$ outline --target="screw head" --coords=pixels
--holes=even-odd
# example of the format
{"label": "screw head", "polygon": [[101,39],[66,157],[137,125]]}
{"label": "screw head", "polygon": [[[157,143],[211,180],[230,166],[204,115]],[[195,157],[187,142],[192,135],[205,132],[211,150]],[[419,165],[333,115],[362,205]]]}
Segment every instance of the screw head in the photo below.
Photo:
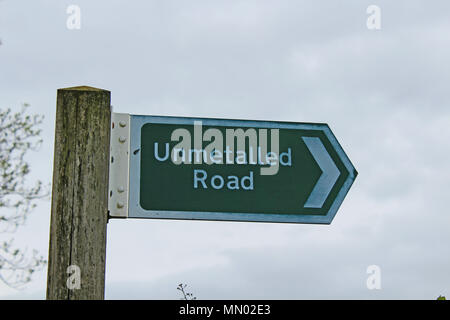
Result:
{"label": "screw head", "polygon": [[117,190],[119,193],[123,193],[125,191],[124,187],[120,186],[117,188]]}
{"label": "screw head", "polygon": [[124,207],[124,203],[120,201],[117,203],[117,208],[121,209],[122,208]]}
{"label": "screw head", "polygon": [[126,126],[126,122],[124,121],[120,121],[119,123],[120,127],[125,127]]}
{"label": "screw head", "polygon": [[119,138],[119,142],[124,143],[126,140],[127,139],[123,136],[120,136]]}

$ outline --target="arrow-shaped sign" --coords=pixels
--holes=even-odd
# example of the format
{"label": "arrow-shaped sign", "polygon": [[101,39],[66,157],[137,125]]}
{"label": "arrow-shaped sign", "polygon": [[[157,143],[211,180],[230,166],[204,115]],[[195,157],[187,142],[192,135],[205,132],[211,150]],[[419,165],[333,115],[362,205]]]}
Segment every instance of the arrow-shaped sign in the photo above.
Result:
{"label": "arrow-shaped sign", "polygon": [[212,119],[146,116],[113,114],[111,153],[115,157],[110,166],[110,216],[117,217],[275,222],[310,223],[330,224],[357,175],[356,171],[327,125],[322,124]]}

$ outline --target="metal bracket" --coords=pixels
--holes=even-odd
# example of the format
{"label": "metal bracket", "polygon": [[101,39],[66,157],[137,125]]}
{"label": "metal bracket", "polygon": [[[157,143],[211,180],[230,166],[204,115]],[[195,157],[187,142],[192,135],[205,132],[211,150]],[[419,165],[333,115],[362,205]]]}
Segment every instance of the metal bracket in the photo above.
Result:
{"label": "metal bracket", "polygon": [[111,113],[110,156],[108,208],[110,217],[115,218],[128,218],[129,181],[129,170],[130,148],[130,115],[121,113]]}

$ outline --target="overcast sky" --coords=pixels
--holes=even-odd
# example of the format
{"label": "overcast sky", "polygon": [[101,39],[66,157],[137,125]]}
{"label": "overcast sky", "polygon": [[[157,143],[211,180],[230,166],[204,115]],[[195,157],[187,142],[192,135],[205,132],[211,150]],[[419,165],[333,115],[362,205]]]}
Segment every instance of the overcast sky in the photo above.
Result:
{"label": "overcast sky", "polygon": [[[29,157],[32,171],[30,178],[50,183],[52,172],[56,90],[65,87],[85,85],[111,90],[113,111],[123,113],[328,123],[359,174],[331,225],[306,225],[186,221],[135,220],[113,220],[108,223],[106,274],[106,299],[179,299],[177,284],[183,282],[200,299],[381,299],[435,299],[439,294],[450,296],[450,210],[447,203],[450,193],[450,36],[450,1],[384,1],[380,0],[268,1],[255,0],[241,1],[160,1],[2,0],[0,6],[0,108],[19,109],[22,102],[30,102],[32,112],[45,114],[43,129],[44,146]],[[18,245],[36,248],[47,257],[50,210],[50,201],[43,201],[14,236]],[[0,298],[45,298],[46,268],[21,292],[0,284]],[[81,8],[81,30],[68,30],[66,8],[73,3]],[[366,23],[368,6],[374,4],[381,8],[381,30],[368,30]],[[378,265],[381,271],[381,290],[369,290],[366,285],[369,265]]]}

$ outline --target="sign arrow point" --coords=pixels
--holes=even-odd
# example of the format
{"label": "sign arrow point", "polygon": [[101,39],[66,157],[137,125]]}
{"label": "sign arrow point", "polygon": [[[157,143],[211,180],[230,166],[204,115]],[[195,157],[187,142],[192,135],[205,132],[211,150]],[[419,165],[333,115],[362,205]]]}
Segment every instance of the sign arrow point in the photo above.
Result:
{"label": "sign arrow point", "polygon": [[340,172],[333,160],[325,148],[319,137],[302,137],[302,138],[310,152],[322,171],[321,175],[317,181],[312,191],[304,205],[304,208],[322,208],[324,203],[332,189],[340,175]]}

